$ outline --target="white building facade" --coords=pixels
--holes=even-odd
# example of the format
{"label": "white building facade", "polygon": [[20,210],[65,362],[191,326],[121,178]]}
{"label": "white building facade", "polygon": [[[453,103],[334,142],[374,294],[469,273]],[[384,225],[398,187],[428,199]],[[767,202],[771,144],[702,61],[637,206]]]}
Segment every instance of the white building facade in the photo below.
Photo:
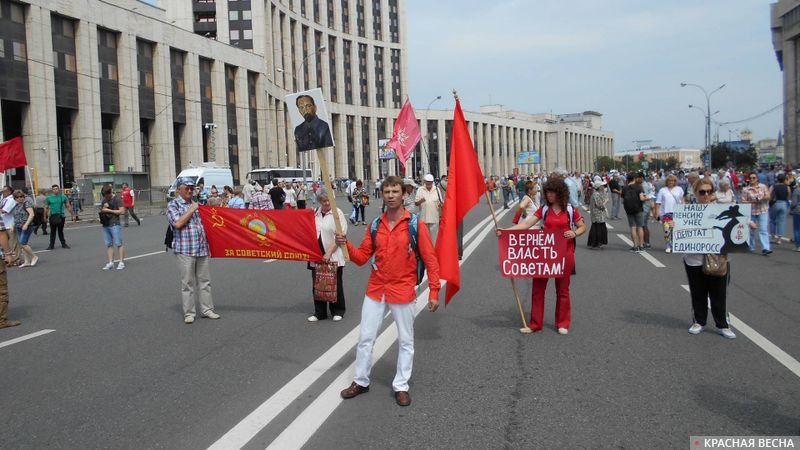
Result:
{"label": "white building facade", "polygon": [[[408,95],[405,0],[163,0],[160,7],[136,0],[0,0],[0,134],[4,140],[22,135],[28,164],[34,169],[40,186],[61,183],[68,185],[89,173],[145,172],[152,187],[168,186],[183,167],[210,161],[231,167],[236,183],[242,183],[251,168],[308,165],[319,174],[315,151],[305,163],[296,149],[283,96],[292,92],[320,87],[326,100],[336,147],[326,152],[333,176],[370,179],[397,172],[394,164],[379,163],[378,140],[391,136],[394,120]],[[597,155],[613,155],[613,134],[603,130],[598,112],[559,116],[526,114],[489,106],[478,113],[465,113],[482,167],[487,174],[511,173],[519,151],[541,151],[541,167],[518,167],[521,172],[550,170],[558,164],[570,170],[591,170]],[[452,111],[419,111],[424,144],[419,149],[417,172],[446,172]],[[20,171],[11,179],[15,185],[27,184],[28,174]]]}

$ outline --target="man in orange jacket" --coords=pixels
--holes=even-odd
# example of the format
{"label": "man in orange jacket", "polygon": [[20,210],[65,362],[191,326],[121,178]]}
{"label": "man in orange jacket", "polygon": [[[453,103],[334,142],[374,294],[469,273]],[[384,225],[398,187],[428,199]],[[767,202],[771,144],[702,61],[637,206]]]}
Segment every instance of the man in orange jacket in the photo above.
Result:
{"label": "man in orange jacket", "polygon": [[[387,210],[380,218],[374,244],[371,233],[371,226],[367,227],[363,241],[358,249],[348,242],[345,235],[337,234],[336,242],[341,245],[346,244],[351,261],[362,266],[374,256],[372,270],[362,308],[359,343],[357,347],[355,379],[349,387],[341,392],[342,398],[348,399],[369,391],[373,346],[387,308],[391,311],[397,326],[399,343],[396,375],[392,383],[398,405],[407,406],[412,402],[407,388],[412,371],[414,347],[413,326],[417,279],[417,257],[410,241],[409,222],[412,216],[403,206],[403,180],[396,176],[388,176],[382,185],[382,195]],[[439,267],[428,229],[423,222],[419,222],[417,229],[417,248],[426,267],[429,287],[428,311],[434,312],[438,307],[438,295],[440,288]]]}

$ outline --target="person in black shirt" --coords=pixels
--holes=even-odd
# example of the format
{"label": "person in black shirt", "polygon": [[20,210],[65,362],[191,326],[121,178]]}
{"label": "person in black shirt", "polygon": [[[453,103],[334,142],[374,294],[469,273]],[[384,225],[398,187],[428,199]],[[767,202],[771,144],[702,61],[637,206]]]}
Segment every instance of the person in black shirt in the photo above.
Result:
{"label": "person in black shirt", "polygon": [[771,197],[770,216],[771,220],[770,227],[770,232],[775,244],[780,244],[785,231],[786,220],[790,205],[790,191],[789,187],[786,183],[786,173],[779,173],[776,179],[777,181],[773,187]]}
{"label": "person in black shirt", "polygon": [[273,180],[272,179],[273,187],[269,190],[268,194],[271,198],[275,210],[283,209],[285,198],[285,192],[282,187],[279,186],[279,181],[277,179]]}
{"label": "person in black shirt", "polygon": [[620,198],[621,192],[621,188],[619,182],[619,176],[615,173],[612,177],[608,184],[609,191],[611,194],[612,203],[611,220],[619,220]]}

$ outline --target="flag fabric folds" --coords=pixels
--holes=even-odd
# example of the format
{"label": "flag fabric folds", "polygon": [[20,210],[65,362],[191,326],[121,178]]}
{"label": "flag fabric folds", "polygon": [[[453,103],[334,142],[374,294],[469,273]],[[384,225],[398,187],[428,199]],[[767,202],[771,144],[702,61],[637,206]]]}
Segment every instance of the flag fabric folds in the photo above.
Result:
{"label": "flag fabric folds", "polygon": [[486,190],[486,186],[468,130],[460,104],[460,100],[456,99],[453,123],[448,174],[448,185],[435,248],[440,268],[440,278],[447,280],[445,299],[447,305],[460,288],[460,272],[458,256],[457,230],[464,217],[479,201]]}
{"label": "flag fabric folds", "polygon": [[0,171],[4,171],[8,169],[27,166],[27,161],[24,152],[22,138],[20,137],[16,137],[0,144]]}
{"label": "flag fabric folds", "polygon": [[277,259],[301,261],[321,261],[322,255],[317,238],[313,209],[289,210],[257,210],[204,206],[199,206],[199,212],[209,245],[211,257]]}
{"label": "flag fabric folds", "polygon": [[410,100],[406,100],[396,120],[393,135],[386,144],[386,146],[395,149],[399,163],[405,171],[405,163],[410,158],[413,153],[414,149],[421,139],[421,131],[412,106]]}

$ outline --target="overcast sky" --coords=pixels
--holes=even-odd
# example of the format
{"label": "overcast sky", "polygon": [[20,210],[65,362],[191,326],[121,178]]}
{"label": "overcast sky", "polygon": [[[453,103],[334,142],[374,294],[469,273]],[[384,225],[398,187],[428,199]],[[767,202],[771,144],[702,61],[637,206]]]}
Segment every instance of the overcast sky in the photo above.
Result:
{"label": "overcast sky", "polygon": [[[632,140],[653,139],[653,145],[703,147],[705,122],[701,111],[688,108],[689,103],[705,107],[705,97],[698,88],[680,87],[681,82],[701,84],[709,91],[723,84],[727,86],[711,97],[712,111],[721,111],[712,118],[720,122],[743,120],[770,109],[782,102],[782,77],[770,39],[769,1],[761,0],[575,0],[565,1],[513,0],[406,0],[409,94],[416,109],[422,109],[438,95],[444,96],[431,109],[453,108],[452,88],[458,89],[464,110],[477,111],[480,105],[495,103],[526,112],[572,113],[593,110],[602,113],[604,128],[615,133],[615,151],[633,148]],[[782,109],[761,118],[720,128],[720,140],[728,140],[728,129],[751,128],[754,139],[774,138],[782,127]]]}

